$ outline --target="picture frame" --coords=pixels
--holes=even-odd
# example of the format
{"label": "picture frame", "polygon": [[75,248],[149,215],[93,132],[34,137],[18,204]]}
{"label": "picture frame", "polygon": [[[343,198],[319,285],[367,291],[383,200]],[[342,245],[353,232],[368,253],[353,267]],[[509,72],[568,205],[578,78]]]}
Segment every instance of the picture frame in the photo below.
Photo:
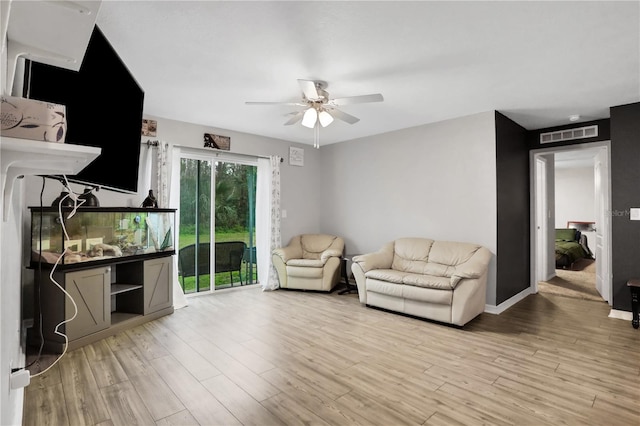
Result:
{"label": "picture frame", "polygon": [[204,148],[210,148],[229,151],[230,149],[230,137],[226,136],[217,135],[209,133],[204,133]]}
{"label": "picture frame", "polygon": [[142,136],[150,136],[154,137],[157,136],[157,120],[143,119],[142,122]]}
{"label": "picture frame", "polygon": [[294,147],[290,147],[289,152],[289,164],[293,166],[304,166],[304,149],[302,148]]}

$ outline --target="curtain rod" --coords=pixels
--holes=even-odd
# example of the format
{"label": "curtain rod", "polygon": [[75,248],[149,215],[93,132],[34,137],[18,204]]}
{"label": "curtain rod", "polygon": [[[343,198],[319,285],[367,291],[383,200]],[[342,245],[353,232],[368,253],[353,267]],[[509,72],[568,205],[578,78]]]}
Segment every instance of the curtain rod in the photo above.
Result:
{"label": "curtain rod", "polygon": [[[249,157],[254,158],[270,158],[269,156],[259,155],[245,154],[243,153],[227,152],[231,155],[236,155]],[[158,140],[148,140],[145,142],[141,142],[141,144],[149,146],[158,146],[159,142]],[[214,150],[212,151],[206,150],[206,152],[211,152],[218,156],[225,153],[227,151],[222,151]],[[200,150],[200,148],[190,146],[178,145],[173,145],[176,147],[182,148],[195,149]],[[284,158],[280,156],[280,163],[284,162]]]}

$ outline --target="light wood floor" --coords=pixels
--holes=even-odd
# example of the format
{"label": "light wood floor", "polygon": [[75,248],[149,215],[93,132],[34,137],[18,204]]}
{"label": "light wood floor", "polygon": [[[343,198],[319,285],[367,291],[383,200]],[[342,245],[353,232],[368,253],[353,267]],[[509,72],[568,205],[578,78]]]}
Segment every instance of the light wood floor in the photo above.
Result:
{"label": "light wood floor", "polygon": [[24,425],[303,425],[458,425],[640,425],[640,330],[634,330],[628,321],[607,318],[607,303],[540,294],[530,296],[501,315],[482,314],[462,330],[360,306],[356,295],[323,294],[288,291],[262,292],[257,286],[189,299],[190,305],[158,320],[67,354],[51,371],[34,379],[26,391]]}

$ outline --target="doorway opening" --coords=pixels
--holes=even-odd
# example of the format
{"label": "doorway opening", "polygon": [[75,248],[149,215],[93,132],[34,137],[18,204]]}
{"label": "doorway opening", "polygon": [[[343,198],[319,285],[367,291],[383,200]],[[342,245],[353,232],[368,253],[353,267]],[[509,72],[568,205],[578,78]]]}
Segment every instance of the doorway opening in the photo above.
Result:
{"label": "doorway opening", "polygon": [[[531,151],[532,243],[531,251],[533,264],[531,286],[532,292],[546,291],[593,300],[603,300],[611,304],[611,279],[610,275],[611,253],[610,243],[611,227],[609,214],[610,210],[610,181],[609,164],[610,142],[600,142],[542,149]],[[571,256],[566,266],[564,240],[563,229],[579,231],[572,235],[584,246],[584,255]]]}
{"label": "doorway opening", "polygon": [[213,159],[209,156],[185,153],[179,156],[179,185],[180,203],[179,216],[178,259],[179,281],[185,294],[194,294],[257,283],[255,213],[257,164],[232,158],[217,157]]}

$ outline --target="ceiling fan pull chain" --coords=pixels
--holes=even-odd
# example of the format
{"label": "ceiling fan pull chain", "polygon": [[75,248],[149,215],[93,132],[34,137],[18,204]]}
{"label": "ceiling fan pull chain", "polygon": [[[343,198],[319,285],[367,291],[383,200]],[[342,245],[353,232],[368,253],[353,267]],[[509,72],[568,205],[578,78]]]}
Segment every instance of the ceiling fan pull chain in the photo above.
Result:
{"label": "ceiling fan pull chain", "polygon": [[319,149],[319,124],[317,121],[316,124],[314,128],[314,148]]}

